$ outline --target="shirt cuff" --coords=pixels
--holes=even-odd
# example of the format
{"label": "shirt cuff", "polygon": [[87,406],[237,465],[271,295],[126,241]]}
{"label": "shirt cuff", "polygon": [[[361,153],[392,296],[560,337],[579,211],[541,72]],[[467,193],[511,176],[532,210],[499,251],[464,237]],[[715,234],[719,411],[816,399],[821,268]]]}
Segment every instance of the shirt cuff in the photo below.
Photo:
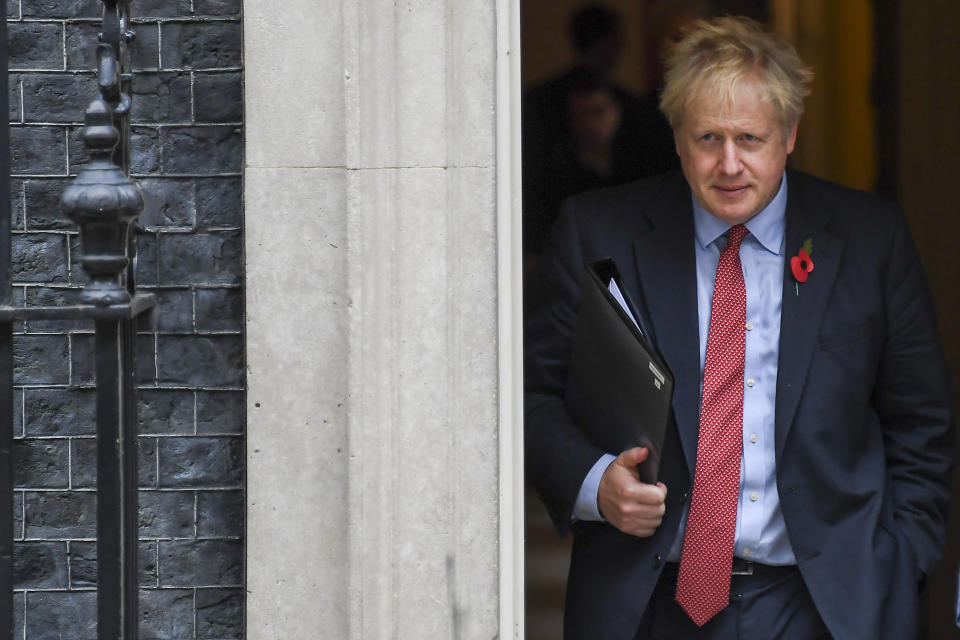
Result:
{"label": "shirt cuff", "polygon": [[597,505],[597,497],[601,478],[608,467],[617,457],[613,455],[608,453],[602,456],[594,465],[586,476],[579,491],[572,514],[573,520],[598,521],[604,520]]}

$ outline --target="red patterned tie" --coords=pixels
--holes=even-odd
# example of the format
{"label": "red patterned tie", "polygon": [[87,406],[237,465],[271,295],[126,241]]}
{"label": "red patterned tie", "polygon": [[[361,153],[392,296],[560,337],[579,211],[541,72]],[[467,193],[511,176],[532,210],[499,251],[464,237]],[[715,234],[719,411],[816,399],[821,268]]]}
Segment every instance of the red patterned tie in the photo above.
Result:
{"label": "red patterned tie", "polygon": [[727,246],[720,255],[715,281],[705,363],[697,455],[692,501],[686,527],[675,599],[699,627],[728,605],[739,489],[742,441],[746,298],[739,248],[748,230],[741,224],[729,229]]}

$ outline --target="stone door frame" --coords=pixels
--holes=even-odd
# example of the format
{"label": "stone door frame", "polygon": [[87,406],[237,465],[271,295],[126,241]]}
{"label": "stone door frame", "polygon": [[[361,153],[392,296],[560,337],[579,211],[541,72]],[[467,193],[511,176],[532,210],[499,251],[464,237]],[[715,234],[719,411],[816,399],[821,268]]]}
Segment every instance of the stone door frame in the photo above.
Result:
{"label": "stone door frame", "polygon": [[352,639],[446,637],[524,637],[521,241],[520,226],[520,0],[289,0],[280,12],[271,0],[244,0],[245,138],[244,195],[247,397],[247,637],[252,640],[323,637]]}
{"label": "stone door frame", "polygon": [[521,75],[520,0],[497,0],[497,177],[499,316],[500,444],[500,637],[522,639],[524,635],[524,509],[522,366],[523,358],[522,321],[521,142],[520,116]]}

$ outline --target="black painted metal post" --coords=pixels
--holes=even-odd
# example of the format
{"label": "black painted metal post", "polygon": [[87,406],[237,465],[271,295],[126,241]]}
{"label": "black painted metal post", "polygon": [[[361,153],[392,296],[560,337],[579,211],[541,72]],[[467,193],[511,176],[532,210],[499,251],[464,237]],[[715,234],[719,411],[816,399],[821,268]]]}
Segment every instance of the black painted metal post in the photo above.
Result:
{"label": "black painted metal post", "polygon": [[[80,261],[91,280],[80,296],[83,302],[96,307],[129,306],[136,292],[132,267],[136,243],[131,242],[132,224],[143,208],[142,196],[127,176],[128,122],[130,100],[126,44],[133,34],[128,31],[129,9],[126,1],[104,0],[103,29],[97,49],[99,93],[87,109],[83,138],[92,158],[66,190],[61,200],[64,213],[79,225],[82,246]],[[136,640],[138,630],[138,581],[137,558],[138,532],[136,386],[135,381],[135,325],[132,316],[97,319],[95,324],[97,420],[97,484],[98,640]]]}
{"label": "black painted metal post", "polygon": [[131,640],[137,638],[137,440],[135,415],[131,415],[130,399],[134,397],[131,321],[127,320],[96,320],[97,434],[98,469],[97,474],[98,638]]}

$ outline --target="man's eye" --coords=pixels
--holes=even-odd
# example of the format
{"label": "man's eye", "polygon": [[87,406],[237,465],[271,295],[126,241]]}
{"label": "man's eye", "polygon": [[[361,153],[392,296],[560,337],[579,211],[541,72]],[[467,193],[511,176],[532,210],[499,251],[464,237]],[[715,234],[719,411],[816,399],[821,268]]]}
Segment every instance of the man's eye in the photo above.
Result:
{"label": "man's eye", "polygon": [[715,140],[716,136],[712,133],[708,133],[703,135],[701,139],[706,142],[710,142]]}
{"label": "man's eye", "polygon": [[751,134],[743,134],[742,139],[747,142],[755,142],[759,140],[760,139]]}

